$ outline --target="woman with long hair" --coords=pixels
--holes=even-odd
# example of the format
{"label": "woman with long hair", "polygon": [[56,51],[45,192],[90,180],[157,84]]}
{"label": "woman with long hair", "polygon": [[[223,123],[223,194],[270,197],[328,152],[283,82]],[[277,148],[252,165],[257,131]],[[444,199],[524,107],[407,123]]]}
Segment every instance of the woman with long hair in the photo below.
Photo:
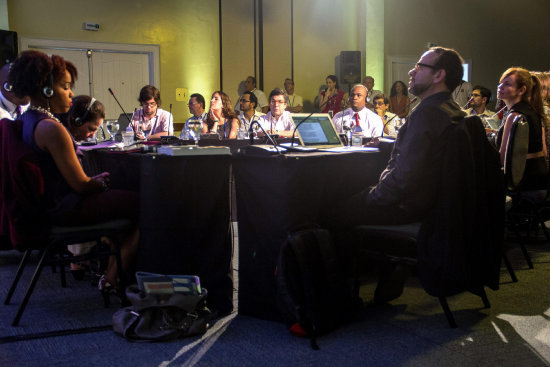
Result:
{"label": "woman with long hair", "polygon": [[533,199],[538,200],[542,199],[546,196],[548,169],[546,162],[546,146],[543,131],[545,118],[541,93],[541,86],[538,79],[525,69],[516,66],[505,71],[502,75],[499,82],[497,96],[506,104],[508,111],[497,137],[497,143],[501,158],[501,163],[504,164],[508,142],[514,119],[519,116],[523,116],[527,119],[529,127],[528,148],[524,175],[519,187],[523,192],[528,191],[532,192]]}
{"label": "woman with long hair", "polygon": [[[103,118],[92,118],[97,111],[101,117],[98,102],[92,103],[86,98],[78,99],[73,108],[66,128],[53,114],[66,114],[71,107],[73,95],[72,88],[78,73],[73,64],[56,55],[49,56],[39,51],[30,50],[24,52],[14,61],[10,71],[9,80],[17,97],[30,96],[30,108],[22,115],[23,125],[23,141],[32,147],[38,157],[44,182],[43,202],[50,222],[55,225],[73,226],[86,225],[122,218],[129,218],[136,224],[131,231],[120,235],[123,270],[130,270],[136,253],[139,237],[137,222],[139,207],[137,193],[120,190],[108,190],[109,172],[104,172],[90,178],[84,171],[78,156],[79,152],[75,140],[93,136]],[[115,258],[111,256],[104,275],[100,279],[98,286],[105,298],[116,290],[117,280],[117,268]]]}
{"label": "woman with long hair", "polygon": [[225,139],[236,139],[239,126],[239,121],[233,109],[229,96],[225,93],[221,91],[217,91],[212,94],[210,108],[204,125],[203,126],[203,133],[217,133]]}
{"label": "woman with long hair", "polygon": [[403,81],[397,81],[393,83],[391,88],[389,102],[389,109],[391,113],[397,114],[399,118],[403,118],[407,117],[409,112],[410,98],[408,97],[407,88]]}
{"label": "woman with long hair", "polygon": [[333,117],[334,115],[342,110],[344,102],[348,98],[345,98],[345,93],[339,89],[338,78],[334,75],[328,75],[326,79],[327,89],[320,93],[317,99],[316,107],[319,108],[322,113],[331,113]]}

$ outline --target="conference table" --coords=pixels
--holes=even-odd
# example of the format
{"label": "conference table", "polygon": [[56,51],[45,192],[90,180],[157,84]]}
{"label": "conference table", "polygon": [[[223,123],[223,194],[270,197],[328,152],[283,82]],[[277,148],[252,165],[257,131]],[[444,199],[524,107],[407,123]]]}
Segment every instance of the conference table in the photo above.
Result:
{"label": "conference table", "polygon": [[170,156],[157,154],[147,154],[110,151],[93,150],[85,152],[86,160],[85,169],[90,175],[105,171],[110,172],[110,184],[112,188],[131,190],[139,193],[140,201],[140,241],[136,262],[136,270],[164,274],[187,275],[198,275],[202,286],[208,290],[208,303],[223,314],[230,312],[233,308],[232,247],[230,211],[230,173],[231,155]]}
{"label": "conference table", "polygon": [[280,320],[276,299],[276,267],[280,247],[291,231],[315,226],[329,218],[337,202],[354,194],[376,183],[388,160],[391,148],[385,145],[377,152],[323,153],[297,153],[265,156],[243,153],[233,154],[232,167],[235,180],[238,218],[239,250],[239,313],[265,319]]}
{"label": "conference table", "polygon": [[231,216],[238,221],[239,255],[239,313],[274,321],[280,318],[276,305],[275,267],[280,247],[290,231],[320,223],[336,202],[376,183],[381,172],[386,165],[391,147],[383,144],[377,152],[256,154],[262,150],[246,149],[246,142],[230,142],[233,155],[176,156],[96,150],[86,151],[86,171],[91,174],[107,171],[111,173],[111,187],[130,190],[140,193],[140,241],[135,270],[167,274],[199,275],[202,284],[209,292],[209,303],[224,314],[233,309],[233,298]]}

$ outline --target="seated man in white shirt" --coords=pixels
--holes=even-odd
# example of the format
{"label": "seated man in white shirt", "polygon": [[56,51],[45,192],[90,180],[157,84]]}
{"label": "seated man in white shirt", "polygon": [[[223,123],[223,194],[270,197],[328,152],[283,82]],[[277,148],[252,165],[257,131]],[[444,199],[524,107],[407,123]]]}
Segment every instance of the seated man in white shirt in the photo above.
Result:
{"label": "seated man in white shirt", "polygon": [[294,89],[295,85],[293,80],[287,77],[284,82],[284,86],[287,96],[287,106],[286,110],[292,113],[298,113],[302,112],[303,108],[303,98],[295,93]]}
{"label": "seated man in white shirt", "polygon": [[147,85],[141,89],[138,100],[142,108],[134,112],[131,121],[130,127],[134,132],[138,139],[158,139],[162,136],[173,135],[173,118],[171,113],[160,108],[161,104],[160,92],[155,86]]}
{"label": "seated man in white shirt", "polygon": [[486,128],[491,128],[491,126],[487,124],[487,119],[496,119],[495,124],[499,125],[498,124],[498,118],[493,111],[488,110],[486,107],[487,103],[490,101],[491,95],[491,91],[487,88],[482,86],[476,85],[473,89],[469,103],[470,108],[466,111],[468,116],[479,116],[482,120],[483,123]]}
{"label": "seated man in white shirt", "polygon": [[382,94],[377,94],[373,99],[375,111],[382,119],[384,124],[384,136],[396,137],[397,131],[400,127],[402,123],[400,119],[397,115],[393,113],[388,111],[389,107],[389,99]]}
{"label": "seated man in white shirt", "polygon": [[257,103],[258,105],[257,97],[251,91],[247,91],[243,93],[240,99],[240,108],[241,112],[238,117],[240,126],[239,125],[239,130],[243,131],[246,135],[250,127],[250,124],[254,121],[258,121],[260,117],[265,115],[264,113],[256,111]]}
{"label": "seated man in white shirt", "polygon": [[367,89],[361,83],[353,87],[350,93],[349,99],[351,107],[336,114],[333,119],[335,127],[338,133],[342,133],[351,129],[354,133],[359,133],[366,137],[378,137],[382,135],[383,127],[383,121],[378,115],[366,107],[366,99]]}
{"label": "seated man in white shirt", "polygon": [[205,121],[207,117],[205,110],[205,101],[203,96],[199,93],[195,93],[190,96],[188,106],[189,110],[192,115],[189,119],[186,120],[184,127],[178,138],[183,139],[185,131],[189,131],[189,138],[193,139],[195,134],[190,128],[189,124],[199,123],[201,128],[201,129],[197,131],[202,131],[202,127],[203,121]]}
{"label": "seated man in white shirt", "polygon": [[278,88],[271,91],[269,98],[269,105],[270,111],[265,115],[260,117],[259,123],[268,134],[276,134],[283,137],[291,137],[294,129],[294,125],[289,112],[286,109],[287,105],[284,91]]}
{"label": "seated man in white shirt", "polygon": [[19,118],[24,111],[28,108],[30,100],[29,97],[20,98],[16,97],[12,91],[12,88],[8,82],[10,64],[5,64],[0,70],[0,119],[7,118],[11,120],[15,120]]}
{"label": "seated man in white shirt", "polygon": [[[267,113],[269,109],[268,102],[264,92],[256,88],[256,80],[253,76],[248,76],[244,83],[245,85],[246,91],[250,91],[250,92],[254,93],[258,101],[256,108],[256,110],[263,113]],[[240,112],[240,105],[238,100],[234,108],[235,112]]]}

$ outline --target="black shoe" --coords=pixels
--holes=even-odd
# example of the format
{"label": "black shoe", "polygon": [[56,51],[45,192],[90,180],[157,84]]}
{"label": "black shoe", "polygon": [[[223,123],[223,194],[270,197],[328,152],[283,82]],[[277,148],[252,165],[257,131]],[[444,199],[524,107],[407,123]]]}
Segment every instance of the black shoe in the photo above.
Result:
{"label": "black shoe", "polygon": [[398,264],[394,265],[392,264],[390,267],[380,274],[377,287],[374,296],[374,303],[379,304],[389,302],[401,296],[406,281],[410,275],[410,271],[407,266]]}

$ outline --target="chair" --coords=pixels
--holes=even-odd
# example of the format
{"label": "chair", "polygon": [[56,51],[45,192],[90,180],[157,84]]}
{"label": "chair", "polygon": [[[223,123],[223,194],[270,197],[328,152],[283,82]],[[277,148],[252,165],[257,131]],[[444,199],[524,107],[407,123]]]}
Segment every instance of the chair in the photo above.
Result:
{"label": "chair", "polygon": [[[0,167],[1,171],[0,182],[0,237],[4,243],[9,241],[14,248],[24,252],[23,256],[5,300],[3,304],[8,304],[11,299],[32,251],[39,250],[39,260],[22,302],[13,321],[12,325],[17,326],[44,266],[48,264],[54,265],[80,261],[94,257],[116,256],[118,269],[121,269],[120,252],[120,246],[115,241],[115,248],[84,255],[64,257],[59,255],[66,249],[66,245],[93,240],[99,240],[103,235],[114,241],[118,233],[128,230],[132,224],[129,220],[116,220],[98,224],[78,227],[66,227],[52,226],[48,223],[46,214],[41,204],[41,197],[44,188],[42,175],[35,152],[21,140],[22,122],[3,119],[0,123]],[[62,285],[65,285],[64,271],[61,270]],[[125,279],[121,276],[121,285],[125,285]]]}
{"label": "chair", "polygon": [[372,258],[385,259],[417,268],[421,284],[427,293],[438,298],[450,326],[456,328],[456,322],[447,302],[448,296],[467,291],[481,297],[484,307],[491,307],[483,287],[488,286],[495,290],[499,288],[500,267],[504,220],[504,185],[498,154],[487,140],[481,121],[477,118],[467,118],[453,124],[442,137],[447,143],[442,158],[442,168],[438,186],[443,189],[436,195],[433,208],[421,223],[398,225],[362,225],[354,228],[358,251]]}

